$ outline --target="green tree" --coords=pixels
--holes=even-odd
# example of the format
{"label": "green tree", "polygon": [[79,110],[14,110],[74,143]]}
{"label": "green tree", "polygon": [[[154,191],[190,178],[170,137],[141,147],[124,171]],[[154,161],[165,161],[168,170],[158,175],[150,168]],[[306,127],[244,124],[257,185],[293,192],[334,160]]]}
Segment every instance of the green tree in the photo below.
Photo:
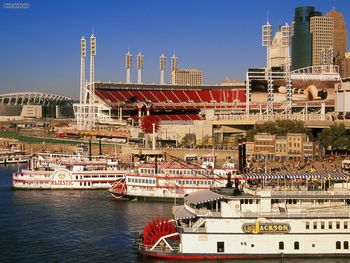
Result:
{"label": "green tree", "polygon": [[308,129],[304,127],[304,123],[302,121],[284,120],[278,120],[275,122],[271,121],[265,122],[261,124],[256,124],[254,128],[250,130],[247,131],[247,140],[249,141],[253,141],[254,139],[254,135],[258,134],[259,133],[267,133],[275,135],[284,136],[288,133],[307,133],[309,136],[309,131]]}
{"label": "green tree", "polygon": [[191,133],[187,133],[182,139],[181,144],[182,145],[187,147],[196,145],[196,138],[195,134]]}
{"label": "green tree", "polygon": [[323,129],[321,133],[319,134],[318,138],[320,142],[326,149],[331,151],[331,155],[332,154],[336,151],[340,151],[349,150],[350,148],[350,135],[349,131],[347,131],[344,124],[340,123],[341,124],[334,124],[329,127],[330,128]]}

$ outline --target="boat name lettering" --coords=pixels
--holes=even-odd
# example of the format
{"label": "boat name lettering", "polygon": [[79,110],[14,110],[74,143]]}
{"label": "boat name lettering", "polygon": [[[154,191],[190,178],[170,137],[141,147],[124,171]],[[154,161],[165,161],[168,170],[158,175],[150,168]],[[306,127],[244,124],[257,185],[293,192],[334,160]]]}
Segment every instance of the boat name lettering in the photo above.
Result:
{"label": "boat name lettering", "polygon": [[268,233],[286,233],[290,232],[291,228],[292,227],[288,224],[284,223],[264,223],[257,221],[254,223],[246,223],[242,225],[242,231],[245,233],[261,234]]}
{"label": "boat name lettering", "polygon": [[50,183],[53,185],[73,185],[73,182],[68,180],[54,180]]}

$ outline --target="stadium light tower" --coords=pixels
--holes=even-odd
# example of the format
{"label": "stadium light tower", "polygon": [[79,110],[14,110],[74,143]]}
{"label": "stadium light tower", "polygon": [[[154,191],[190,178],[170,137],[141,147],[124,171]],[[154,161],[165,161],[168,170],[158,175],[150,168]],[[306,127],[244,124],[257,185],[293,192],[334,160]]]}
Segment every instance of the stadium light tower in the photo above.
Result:
{"label": "stadium light tower", "polygon": [[94,77],[94,71],[95,73],[94,66],[94,58],[96,54],[96,38],[93,33],[90,38],[90,72],[89,91],[89,113],[87,129],[94,129],[95,127],[95,109],[94,105],[95,101],[95,96]]}
{"label": "stadium light tower", "polygon": [[80,70],[81,68],[80,75],[80,102],[81,104],[85,103],[85,98],[86,94],[85,87],[86,82],[85,77],[85,68],[86,50],[86,41],[84,37],[84,35],[81,39],[80,43],[81,59],[81,65]]}
{"label": "stadium light tower", "polygon": [[178,57],[176,57],[175,52],[171,58],[171,71],[173,71],[177,69],[178,67]]}
{"label": "stadium light tower", "polygon": [[85,77],[86,70],[85,66],[86,52],[86,40],[83,35],[80,41],[80,53],[81,57],[80,74],[80,99],[79,104],[74,105],[75,109],[75,113],[77,125],[78,130],[84,130],[85,128],[86,122],[85,109],[87,96],[86,83],[86,75]]}
{"label": "stadium light tower", "polygon": [[292,85],[290,67],[291,67],[290,62],[290,54],[289,50],[290,48],[291,28],[286,22],[285,25],[281,27],[282,37],[282,46],[286,48],[286,54],[285,69],[286,89],[286,104],[287,102],[286,113],[288,115],[292,114]]}
{"label": "stadium light tower", "polygon": [[262,26],[262,46],[265,46],[267,49],[267,55],[266,60],[267,58],[266,65],[266,71],[268,87],[267,88],[267,115],[270,116],[273,114],[273,104],[274,100],[273,87],[272,75],[271,66],[271,61],[270,50],[272,42],[272,25],[270,25],[268,21],[266,24]]}
{"label": "stadium light tower", "polygon": [[137,83],[140,84],[142,83],[142,77],[141,73],[144,67],[144,54],[143,56],[140,52],[137,56],[137,68],[138,72]]}
{"label": "stadium light tower", "polygon": [[131,75],[132,61],[132,55],[129,50],[126,54],[125,62],[126,72],[126,83],[131,83],[131,77],[130,73]]}
{"label": "stadium light tower", "polygon": [[166,58],[163,53],[160,57],[160,83],[161,85],[165,84],[164,80],[164,76],[166,68]]}

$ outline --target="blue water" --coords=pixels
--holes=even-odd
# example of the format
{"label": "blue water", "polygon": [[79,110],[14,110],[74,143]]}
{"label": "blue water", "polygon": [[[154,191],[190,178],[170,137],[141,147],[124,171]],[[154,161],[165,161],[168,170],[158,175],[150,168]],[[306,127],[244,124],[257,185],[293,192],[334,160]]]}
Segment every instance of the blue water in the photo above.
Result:
{"label": "blue water", "polygon": [[[133,245],[136,232],[141,231],[150,218],[160,215],[170,216],[171,203],[157,203],[118,201],[111,197],[107,191],[39,191],[11,190],[11,174],[16,167],[0,168],[0,262],[129,262],[177,262],[173,260],[156,260],[139,256]],[[277,262],[330,263],[341,263],[350,262],[346,259],[313,259],[309,260],[259,260],[258,263]],[[232,261],[209,261],[212,262],[243,262],[238,260]],[[242,260],[246,263],[258,262],[251,260]]]}

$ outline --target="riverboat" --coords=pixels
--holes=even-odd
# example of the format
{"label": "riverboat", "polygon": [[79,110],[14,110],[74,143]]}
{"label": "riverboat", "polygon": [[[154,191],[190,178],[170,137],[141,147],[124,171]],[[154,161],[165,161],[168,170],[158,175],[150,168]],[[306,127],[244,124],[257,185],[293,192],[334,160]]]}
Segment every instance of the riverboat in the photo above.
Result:
{"label": "riverboat", "polygon": [[[39,154],[38,158],[33,158],[30,163],[30,167],[19,171],[13,174],[13,188],[16,189],[107,189],[120,178],[124,176],[129,170],[133,168],[131,163],[122,163],[106,157],[100,156],[97,158],[93,158],[85,156],[64,154],[57,155],[47,154]],[[50,158],[44,158],[44,156],[50,156]]]}
{"label": "riverboat", "polygon": [[1,149],[0,150],[0,164],[5,164],[3,165],[10,164],[24,163],[28,162],[31,156],[32,155],[28,154],[15,145],[9,145],[8,147]]}
{"label": "riverboat", "polygon": [[[282,184],[274,187],[248,184],[251,178],[243,183],[235,179],[235,186],[231,188],[218,188],[199,191],[185,195],[184,204],[180,206],[174,206],[172,210],[173,218],[158,217],[150,220],[136,241],[137,248],[141,255],[159,258],[192,260],[197,259],[262,258],[327,257],[350,257],[350,184],[344,174],[338,173],[318,173],[305,179],[313,183],[320,182],[312,187],[303,184],[291,186]],[[298,178],[283,175],[287,181],[302,180],[302,175]],[[261,174],[259,180],[271,180],[271,175]]]}
{"label": "riverboat", "polygon": [[227,180],[227,176],[232,176],[238,174],[238,170],[233,163],[226,162],[223,167],[215,167],[216,158],[216,154],[208,154],[200,157],[200,163],[185,161],[175,158],[170,161],[166,162],[144,163],[137,166],[134,171],[126,174],[111,186],[109,190],[112,196],[118,199],[156,200],[161,201],[170,201],[178,199],[183,199],[183,195],[199,190],[208,189],[212,187],[216,187],[225,186]]}

